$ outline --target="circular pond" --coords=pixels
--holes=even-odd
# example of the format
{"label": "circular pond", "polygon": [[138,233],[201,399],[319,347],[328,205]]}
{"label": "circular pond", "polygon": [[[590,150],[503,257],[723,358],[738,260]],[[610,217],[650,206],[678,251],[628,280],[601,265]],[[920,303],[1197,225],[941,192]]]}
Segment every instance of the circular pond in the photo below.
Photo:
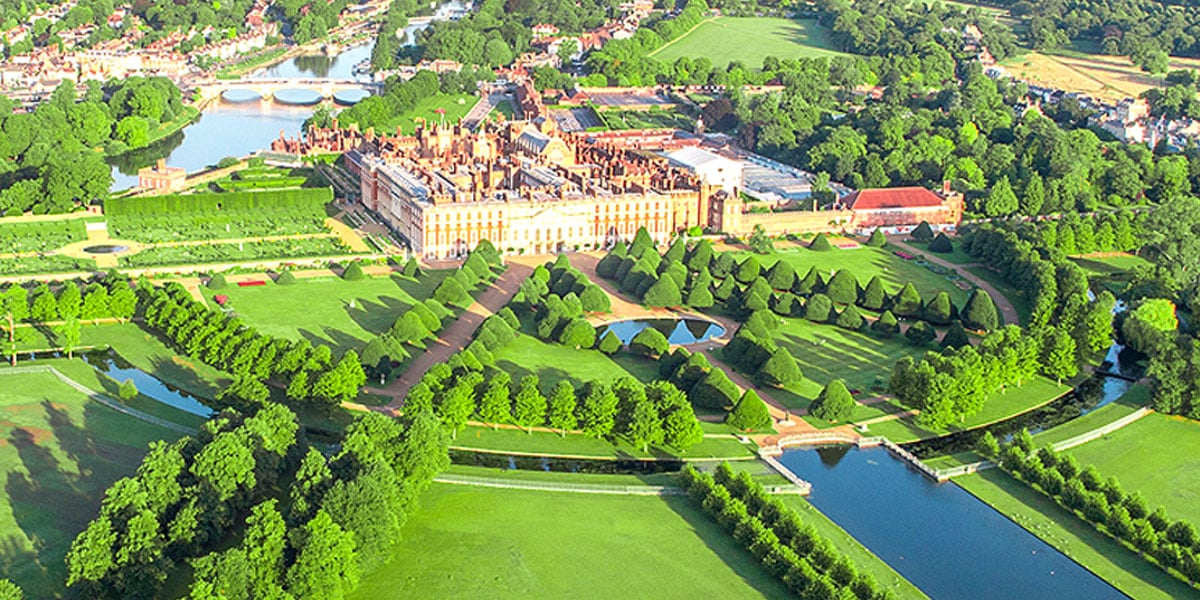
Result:
{"label": "circular pond", "polygon": [[114,245],[109,244],[105,245],[96,245],[83,248],[83,252],[91,254],[115,254],[128,251],[130,247],[123,245]]}
{"label": "circular pond", "polygon": [[724,335],[725,328],[713,322],[691,318],[682,319],[638,319],[609,323],[598,327],[598,336],[602,337],[609,331],[613,332],[624,344],[628,344],[637,334],[651,326],[662,333],[672,345],[685,345],[698,343]]}

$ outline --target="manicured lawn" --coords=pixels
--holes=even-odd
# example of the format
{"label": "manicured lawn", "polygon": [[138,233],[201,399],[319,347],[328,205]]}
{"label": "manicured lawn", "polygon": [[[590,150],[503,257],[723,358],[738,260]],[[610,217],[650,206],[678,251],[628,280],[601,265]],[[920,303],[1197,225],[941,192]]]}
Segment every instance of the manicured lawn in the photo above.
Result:
{"label": "manicured lawn", "polygon": [[860,390],[865,396],[884,392],[894,364],[904,356],[920,357],[934,346],[913,346],[902,337],[882,338],[826,324],[817,324],[802,318],[783,318],[784,324],[774,331],[774,340],[795,357],[806,381],[794,391],[810,400],[816,396],[824,385],[836,378],[844,379],[848,388]]}
{"label": "manicured lawn", "polygon": [[788,598],[787,589],[686,496],[654,497],[600,495],[500,489],[436,484],[421,497],[421,509],[409,519],[392,560],[364,580],[352,598],[615,598]]}
{"label": "manicured lawn", "polygon": [[347,281],[339,278],[299,279],[292,285],[278,285],[268,280],[267,285],[248,287],[229,286],[218,291],[206,291],[207,295],[223,294],[229,297],[229,306],[250,325],[267,335],[292,339],[306,338],[315,344],[324,343],[340,350],[359,349],[374,336],[387,331],[411,306],[431,296],[434,290],[451,271],[433,271],[421,275],[417,280],[399,277],[369,277],[356,281]]}
{"label": "manicured lawn", "polygon": [[1102,427],[1128,415],[1143,406],[1149,403],[1151,399],[1151,391],[1149,386],[1139,384],[1131,387],[1129,391],[1117,400],[1081,417],[1069,421],[1051,429],[1035,434],[1034,438],[1039,445],[1057,443]]}
{"label": "manicured lawn", "polygon": [[476,96],[469,94],[439,94],[421,99],[410,111],[393,117],[384,129],[388,133],[395,133],[397,127],[401,128],[405,134],[413,134],[418,123],[415,119],[423,119],[430,123],[440,122],[443,116],[436,113],[437,108],[445,111],[444,119],[447,124],[453,124],[466,115],[478,100]]}
{"label": "manicured lawn", "polygon": [[687,130],[694,129],[696,119],[681,112],[660,110],[636,111],[604,111],[597,113],[610,129],[620,130],[625,129],[644,129],[671,128]]}
{"label": "manicured lawn", "polygon": [[1141,257],[1130,254],[1121,254],[1115,256],[1080,258],[1074,259],[1076,263],[1088,271],[1098,275],[1109,275],[1120,274],[1140,266],[1150,266],[1151,262]]}
{"label": "manicured lawn", "polygon": [[[911,261],[906,261],[892,254],[890,250],[863,246],[852,249],[835,249],[822,252],[810,250],[806,247],[795,247],[765,255],[755,255],[765,269],[779,260],[787,260],[801,278],[814,266],[823,273],[826,281],[834,270],[849,269],[859,281],[861,286],[865,286],[873,276],[880,275],[889,294],[896,294],[906,283],[911,282],[924,299],[931,299],[938,291],[947,291],[955,305],[961,306],[967,300],[968,292],[959,288],[944,275],[938,274]],[[739,262],[751,253],[740,253],[736,257]]]}
{"label": "manicured lawn", "polygon": [[1133,598],[1143,599],[1164,598],[1196,598],[1198,592],[1139,557],[1136,552],[1123,547],[1028,486],[997,469],[991,469],[954,479],[956,483],[1018,524]]}
{"label": "manicured lawn", "polygon": [[7,374],[0,370],[0,462],[6,483],[0,499],[0,534],[6,539],[2,575],[23,586],[27,598],[46,598],[62,594],[66,575],[64,557],[72,540],[96,514],[105,489],[115,480],[133,473],[152,440],[179,438],[179,434],[106,408],[48,373]]}
{"label": "manicured lawn", "polygon": [[119,355],[134,366],[154,376],[165,383],[202,397],[213,398],[232,379],[221,371],[193,358],[177,354],[156,336],[137,323],[118,324],[82,328],[82,340],[85,345],[109,346]]}
{"label": "manicured lawn", "polygon": [[569,472],[495,468],[453,464],[443,473],[453,475],[482,478],[501,481],[550,483],[566,485],[578,485],[623,486],[627,487],[648,486],[681,487],[677,473],[668,472],[638,475],[630,474],[578,473]]}
{"label": "manicured lawn", "polygon": [[1031,313],[1031,306],[1027,295],[1024,290],[1015,289],[1005,282],[999,273],[984,266],[966,267],[966,270],[992,285],[999,290],[1010,300],[1022,323],[1028,323]]}
{"label": "manicured lawn", "polygon": [[543,341],[529,333],[524,333],[512,342],[495,352],[495,366],[508,372],[515,380],[532,373],[538,374],[541,388],[548,390],[561,380],[567,379],[578,388],[590,381],[610,382],[620,377],[631,376],[642,381],[650,381],[658,378],[656,365],[647,360],[621,353],[612,358],[594,349],[576,349]]}
{"label": "manicured lawn", "polygon": [[979,259],[971,256],[962,251],[959,238],[952,238],[953,250],[947,253],[943,253],[933,252],[928,250],[928,243],[920,242],[911,239],[907,241],[908,244],[930,255],[957,265],[978,263]]}
{"label": "manicured lawn", "polygon": [[612,458],[645,457],[699,459],[722,457],[741,458],[753,456],[757,448],[752,445],[744,445],[733,438],[719,437],[709,437],[683,454],[671,448],[650,447],[648,452],[642,452],[640,447],[635,447],[618,438],[615,443],[578,434],[569,434],[565,436],[550,432],[526,432],[522,430],[508,429],[494,429],[484,426],[468,426],[450,443],[455,448],[489,450],[499,452],[509,452],[602,458]]}
{"label": "manicured lawn", "polygon": [[1200,524],[1200,423],[1186,418],[1153,413],[1111,434],[1069,450],[1082,465],[1093,464],[1105,476],[1115,476],[1126,490],[1137,490],[1147,499],[1151,507],[1162,505],[1171,517]]}
{"label": "manicured lawn", "polygon": [[723,68],[732,61],[740,61],[751,68],[761,67],[764,58],[771,56],[779,58],[832,57],[844,54],[833,49],[829,37],[830,32],[812,20],[797,20],[782,18],[720,17],[704,22],[687,34],[649,55],[664,63],[672,63],[680,57],[698,58],[707,56],[717,68]]}

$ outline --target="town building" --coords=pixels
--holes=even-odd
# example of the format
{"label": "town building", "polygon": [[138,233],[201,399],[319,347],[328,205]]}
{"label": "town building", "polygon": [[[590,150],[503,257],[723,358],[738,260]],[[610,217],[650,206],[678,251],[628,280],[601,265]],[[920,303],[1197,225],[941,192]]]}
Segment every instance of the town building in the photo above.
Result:
{"label": "town building", "polygon": [[159,159],[154,166],[145,167],[138,170],[138,187],[144,190],[177,191],[186,187],[187,172],[184,168],[167,166],[164,159]]}

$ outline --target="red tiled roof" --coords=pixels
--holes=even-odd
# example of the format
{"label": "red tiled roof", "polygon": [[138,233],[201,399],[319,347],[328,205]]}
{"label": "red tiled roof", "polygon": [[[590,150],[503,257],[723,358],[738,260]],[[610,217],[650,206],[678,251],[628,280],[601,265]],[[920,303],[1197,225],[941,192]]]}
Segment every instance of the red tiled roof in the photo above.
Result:
{"label": "red tiled roof", "polygon": [[942,198],[933,192],[923,187],[908,187],[865,189],[852,193],[843,200],[844,204],[851,210],[873,210],[924,207],[934,207],[942,204]]}

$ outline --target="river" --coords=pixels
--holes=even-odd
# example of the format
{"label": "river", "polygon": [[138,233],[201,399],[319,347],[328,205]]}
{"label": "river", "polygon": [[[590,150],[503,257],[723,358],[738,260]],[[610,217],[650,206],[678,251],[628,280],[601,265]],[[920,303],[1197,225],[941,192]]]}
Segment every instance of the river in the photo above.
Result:
{"label": "river", "polygon": [[[267,148],[282,132],[289,136],[297,136],[304,120],[312,114],[313,107],[289,106],[271,101],[259,101],[235,104],[219,101],[206,108],[196,122],[152,145],[129,153],[113,160],[113,190],[125,190],[137,184],[136,171],[163,158],[169,166],[181,167],[191,173],[215,164],[225,157],[236,157]],[[355,64],[370,57],[372,44],[347,48],[333,58],[324,54],[297,56],[258,71],[249,78],[311,78],[352,79]],[[465,8],[462,2],[455,0],[439,5],[433,18],[437,20],[446,19]],[[416,32],[427,27],[427,22],[405,27],[403,35],[407,44],[412,44]]]}

